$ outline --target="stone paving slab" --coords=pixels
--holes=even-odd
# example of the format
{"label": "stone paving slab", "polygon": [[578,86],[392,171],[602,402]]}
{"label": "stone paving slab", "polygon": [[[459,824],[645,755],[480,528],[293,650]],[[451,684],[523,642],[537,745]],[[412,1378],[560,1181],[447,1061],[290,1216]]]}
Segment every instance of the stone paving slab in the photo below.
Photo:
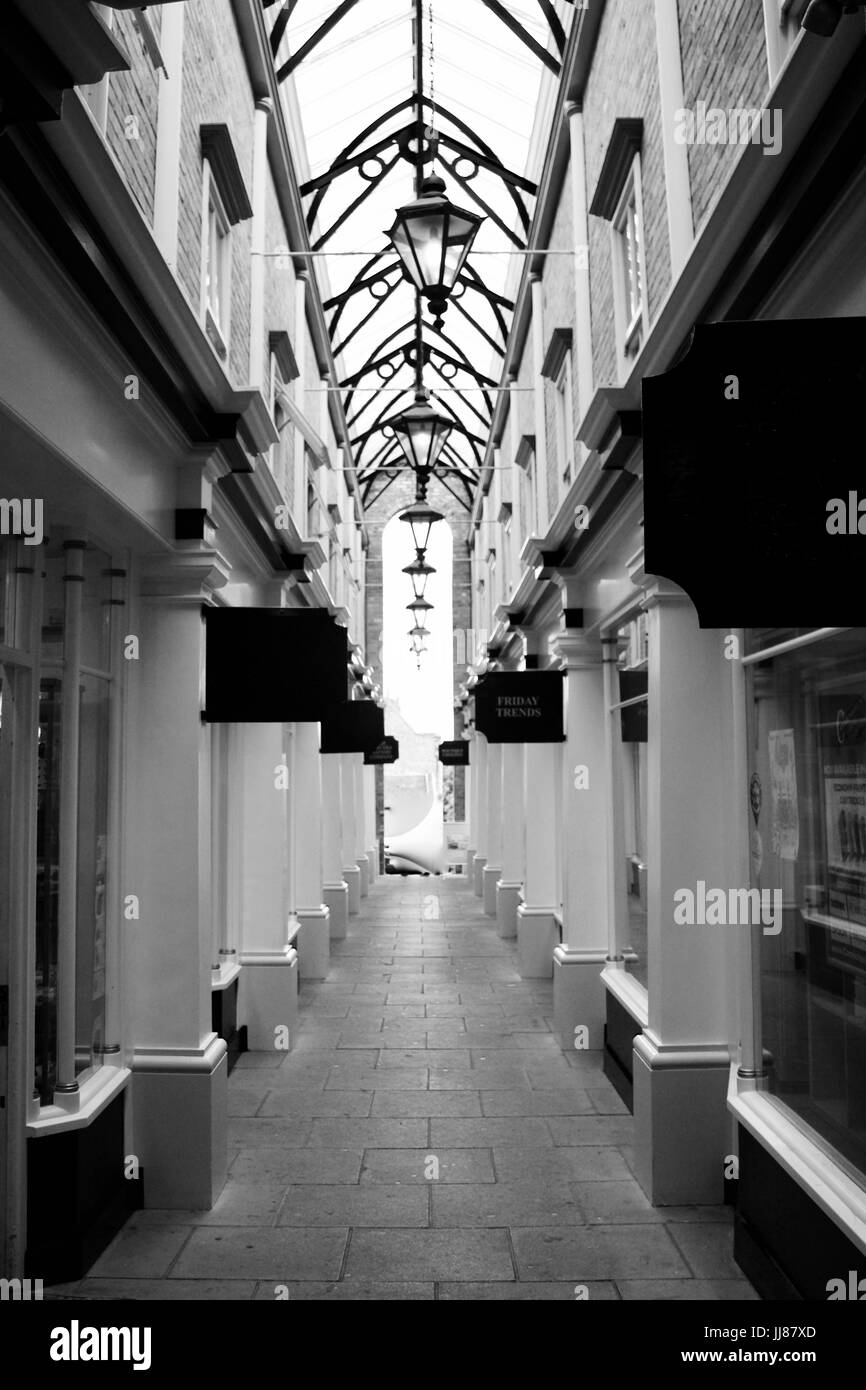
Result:
{"label": "stone paving slab", "polygon": [[[652,1208],[634,1176],[633,1119],[602,1071],[600,1053],[563,1051],[552,1030],[552,981],[520,979],[515,941],[502,940],[463,878],[384,880],[373,885],[344,942],[332,942],[329,978],[299,986],[299,1020],[290,1051],[243,1054],[229,1080],[229,1178],[211,1212],[146,1210],[135,1215],[83,1280],[45,1293],[61,1299],[209,1299],[332,1301],[462,1301],[725,1300],[757,1297],[733,1261],[729,1207]],[[432,898],[439,917],[426,920]]]}

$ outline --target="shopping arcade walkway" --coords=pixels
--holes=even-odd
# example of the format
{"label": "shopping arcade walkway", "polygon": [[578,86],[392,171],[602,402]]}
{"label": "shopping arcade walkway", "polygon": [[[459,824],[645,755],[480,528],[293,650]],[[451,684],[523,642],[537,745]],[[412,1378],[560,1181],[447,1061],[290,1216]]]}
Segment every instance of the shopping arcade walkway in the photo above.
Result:
{"label": "shopping arcade walkway", "polygon": [[84,1279],[51,1294],[91,1298],[273,1299],[287,1293],[290,1299],[575,1299],[577,1284],[593,1299],[735,1299],[756,1297],[733,1261],[729,1208],[651,1208],[631,1172],[633,1120],[603,1075],[598,1054],[564,1054],[552,1031],[552,982],[520,980],[514,942],[502,941],[464,878],[382,878],[372,887],[344,942],[333,943],[328,981],[301,986],[301,1026],[291,1053],[245,1054],[230,1080],[229,1180],[213,1212],[138,1212]]}

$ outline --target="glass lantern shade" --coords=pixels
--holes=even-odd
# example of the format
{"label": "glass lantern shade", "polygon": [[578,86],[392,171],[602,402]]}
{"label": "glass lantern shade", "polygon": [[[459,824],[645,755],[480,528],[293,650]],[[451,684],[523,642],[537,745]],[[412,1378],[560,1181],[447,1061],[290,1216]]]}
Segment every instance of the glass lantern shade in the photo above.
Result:
{"label": "glass lantern shade", "polygon": [[405,274],[418,291],[429,299],[431,310],[440,317],[484,218],[470,211],[455,207],[446,196],[444,180],[434,175],[424,179],[419,197],[413,202],[398,209],[394,223],[388,235],[402,262]]}
{"label": "glass lantern shade", "polygon": [[434,606],[426,600],[416,600],[406,606],[410,612],[413,619],[416,623],[425,624],[428,613],[433,611]]}
{"label": "glass lantern shade", "polygon": [[422,503],[416,503],[400,516],[400,520],[410,525],[414,543],[420,559],[425,551],[429,542],[430,531],[435,523],[444,519],[443,515]]}
{"label": "glass lantern shade", "polygon": [[413,585],[414,597],[420,600],[425,597],[426,584],[430,575],[436,573],[436,569],[420,559],[412,563],[401,571],[410,576]]}
{"label": "glass lantern shade", "polygon": [[415,404],[390,422],[410,467],[418,473],[433,471],[452,428],[452,423],[429,405],[425,392],[419,391],[416,395]]}

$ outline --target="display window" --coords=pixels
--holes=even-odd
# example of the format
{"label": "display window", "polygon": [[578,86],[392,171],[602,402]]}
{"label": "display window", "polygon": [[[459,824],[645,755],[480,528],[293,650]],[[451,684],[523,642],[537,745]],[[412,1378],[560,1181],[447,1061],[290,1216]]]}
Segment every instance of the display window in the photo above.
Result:
{"label": "display window", "polygon": [[609,709],[612,758],[613,794],[617,802],[615,821],[617,832],[616,861],[620,877],[620,883],[616,896],[616,930],[617,954],[624,958],[626,970],[646,989],[647,983],[647,738],[648,721],[647,632],[645,615],[638,614],[618,628],[615,635],[616,662]]}
{"label": "display window", "polygon": [[819,632],[753,630],[747,633],[747,668],[751,887],[772,892],[781,912],[781,929],[761,933],[760,986],[762,1046],[769,1090],[863,1182],[866,1178],[866,629],[832,629]]}

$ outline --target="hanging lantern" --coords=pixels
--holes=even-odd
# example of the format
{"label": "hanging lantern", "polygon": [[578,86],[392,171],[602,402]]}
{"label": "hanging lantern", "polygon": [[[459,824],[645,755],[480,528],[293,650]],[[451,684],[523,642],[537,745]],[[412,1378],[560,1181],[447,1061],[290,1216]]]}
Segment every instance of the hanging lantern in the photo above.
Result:
{"label": "hanging lantern", "polygon": [[409,466],[426,482],[435,467],[442,450],[453,427],[451,421],[431,407],[425,390],[420,389],[416,394],[414,406],[408,408],[399,416],[389,421],[400,444]]}
{"label": "hanging lantern", "polygon": [[412,564],[404,568],[402,572],[410,576],[412,582],[415,599],[424,599],[426,586],[429,576],[437,572],[435,568],[429,565],[423,560],[418,559]]}
{"label": "hanging lantern", "polygon": [[417,502],[400,516],[400,520],[410,525],[414,543],[420,561],[422,561],[429,541],[430,531],[436,522],[444,520],[444,516],[421,502]]}
{"label": "hanging lantern", "polygon": [[407,605],[407,609],[413,612],[413,616],[416,621],[424,621],[427,613],[433,611],[434,607],[430,602],[423,599],[415,599],[412,603]]}
{"label": "hanging lantern", "polygon": [[448,299],[484,218],[472,212],[455,207],[445,195],[445,181],[435,174],[424,179],[419,197],[412,203],[396,210],[396,219],[388,235],[403,264],[404,272],[415,288],[427,298],[437,329],[441,329]]}

